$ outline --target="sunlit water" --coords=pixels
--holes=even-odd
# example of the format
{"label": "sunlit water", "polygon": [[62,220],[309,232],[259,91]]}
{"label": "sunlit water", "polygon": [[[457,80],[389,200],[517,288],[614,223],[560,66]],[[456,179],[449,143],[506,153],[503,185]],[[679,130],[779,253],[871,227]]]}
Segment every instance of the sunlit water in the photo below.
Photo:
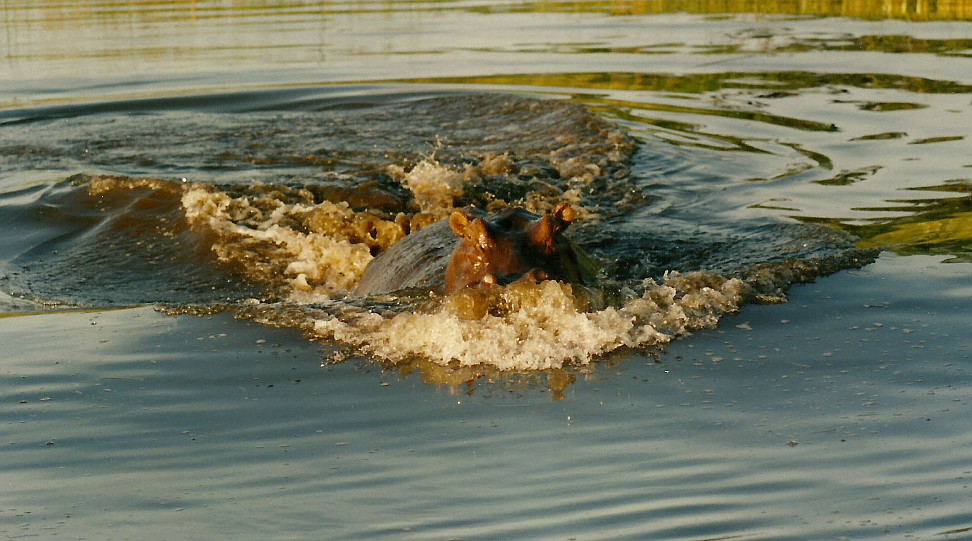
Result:
{"label": "sunlit water", "polygon": [[[69,4],[5,2],[0,107],[0,289],[3,411],[0,531],[4,537],[362,538],[710,539],[959,538],[972,528],[969,342],[963,331],[969,314],[972,27],[967,3],[862,3],[803,11],[784,3],[754,14],[731,2],[716,9],[681,3],[286,3],[150,2]],[[447,297],[422,290],[366,298],[352,293],[368,261],[404,236],[466,204],[496,210],[515,205],[543,214],[565,200],[579,215],[569,234],[599,264],[598,284],[584,289],[551,281],[484,287]]]}

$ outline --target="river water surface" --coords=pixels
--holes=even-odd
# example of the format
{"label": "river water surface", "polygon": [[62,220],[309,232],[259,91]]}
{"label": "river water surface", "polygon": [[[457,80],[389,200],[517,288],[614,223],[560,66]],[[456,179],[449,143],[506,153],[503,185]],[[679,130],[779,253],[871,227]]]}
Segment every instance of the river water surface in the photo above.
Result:
{"label": "river water surface", "polygon": [[[972,534],[972,439],[969,323],[972,263],[972,4],[965,2],[746,3],[740,2],[240,2],[4,2],[0,62],[0,472],[0,538],[350,539],[958,539]],[[517,205],[540,214],[569,202],[578,217],[567,232],[599,266],[598,283],[585,288],[548,281],[486,286],[447,297],[424,289],[364,297],[353,293],[367,262],[405,236],[467,204],[494,211]]]}

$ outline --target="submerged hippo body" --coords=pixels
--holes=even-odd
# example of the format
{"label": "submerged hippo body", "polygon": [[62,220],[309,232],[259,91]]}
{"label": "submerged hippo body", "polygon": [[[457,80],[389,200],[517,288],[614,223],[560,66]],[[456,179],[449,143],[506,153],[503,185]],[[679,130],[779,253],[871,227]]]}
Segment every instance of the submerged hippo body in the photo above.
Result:
{"label": "submerged hippo body", "polygon": [[382,294],[411,288],[427,288],[449,295],[466,287],[481,284],[506,284],[525,276],[531,279],[552,279],[582,284],[590,284],[598,271],[591,258],[562,233],[573,220],[573,210],[564,202],[550,214],[540,217],[521,208],[510,208],[492,215],[472,207],[454,211],[448,220],[443,220],[409,235],[384,252],[369,263],[355,292],[360,295]]}

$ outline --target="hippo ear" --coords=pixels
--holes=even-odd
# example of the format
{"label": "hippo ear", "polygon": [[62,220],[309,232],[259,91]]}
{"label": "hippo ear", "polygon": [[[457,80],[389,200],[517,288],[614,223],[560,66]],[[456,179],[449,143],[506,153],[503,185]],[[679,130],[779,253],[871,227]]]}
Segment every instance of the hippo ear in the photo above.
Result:
{"label": "hippo ear", "polygon": [[551,215],[553,219],[559,227],[555,229],[557,232],[562,231],[568,227],[575,217],[575,213],[569,203],[561,202],[554,210]]}
{"label": "hippo ear", "polygon": [[573,220],[574,213],[571,207],[566,203],[560,203],[551,214],[543,216],[530,224],[527,234],[532,245],[538,247],[547,253],[554,251],[554,237],[568,227]]}
{"label": "hippo ear", "polygon": [[549,253],[553,251],[553,236],[556,234],[558,225],[550,215],[546,215],[530,223],[526,230],[526,234],[529,239],[530,244],[539,249],[545,253]]}
{"label": "hippo ear", "polygon": [[484,223],[482,219],[478,218],[471,219],[462,212],[457,210],[453,212],[449,219],[449,224],[451,229],[455,235],[472,243],[484,249],[489,245],[489,237]]}
{"label": "hippo ear", "polygon": [[450,228],[457,237],[465,237],[465,232],[468,227],[470,220],[460,210],[456,210],[450,215],[449,222]]}

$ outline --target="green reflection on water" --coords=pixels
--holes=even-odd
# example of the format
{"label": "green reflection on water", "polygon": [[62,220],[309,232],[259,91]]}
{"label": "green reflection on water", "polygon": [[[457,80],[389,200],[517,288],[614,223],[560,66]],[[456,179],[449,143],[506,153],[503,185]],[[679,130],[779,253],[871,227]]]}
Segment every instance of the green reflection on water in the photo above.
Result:
{"label": "green reflection on water", "polygon": [[798,71],[772,71],[759,73],[745,72],[701,73],[680,75],[657,73],[604,72],[596,73],[521,74],[411,79],[406,82],[449,84],[509,85],[517,86],[558,87],[630,91],[661,91],[696,94],[727,89],[748,89],[772,91],[775,95],[765,97],[786,97],[783,91],[842,86],[873,89],[892,89],[920,93],[972,93],[972,86],[951,81],[880,73],[821,73]]}
{"label": "green reflection on water", "polygon": [[[679,106],[667,104],[649,103],[601,98],[585,98],[584,102],[590,104],[590,108],[595,111],[622,117],[626,120],[659,126],[694,133],[699,133],[688,124],[674,121],[639,117],[631,115],[621,115],[619,108],[634,110],[661,111],[682,114],[698,114],[761,122],[807,131],[837,131],[837,127],[833,124],[823,123],[749,110],[719,109]],[[706,137],[719,137],[714,134],[706,133]],[[599,107],[605,107],[610,109],[603,110]]]}
{"label": "green reflection on water", "polygon": [[[146,0],[69,2],[42,0],[35,2],[3,2],[3,12],[33,11],[39,13],[39,21],[60,22],[79,19],[110,19],[137,14],[148,18],[187,21],[236,12],[253,14],[286,13],[290,14],[311,13],[325,14],[346,13],[426,11],[465,11],[483,13],[539,13],[548,12],[603,13],[619,16],[683,13],[706,15],[744,14],[859,18],[864,19],[901,19],[915,21],[954,20],[972,20],[972,0],[776,0],[756,2],[752,0],[625,0],[496,2],[492,3],[436,0],[268,0],[177,0],[155,1]],[[933,39],[928,45],[915,45],[909,52],[937,52]],[[871,41],[881,47],[881,37]]]}
{"label": "green reflection on water", "polygon": [[861,110],[879,112],[911,110],[926,108],[928,105],[908,102],[862,102],[857,105]]}
{"label": "green reflection on water", "polygon": [[[632,109],[676,112],[694,114],[713,114],[730,113],[722,116],[735,116],[738,111],[727,112],[685,107],[673,107],[655,104],[609,100],[597,97],[585,96],[579,98],[588,109],[602,116],[654,127],[667,132],[676,132],[682,135],[688,134],[699,138],[695,139],[674,139],[659,133],[658,137],[675,146],[704,148],[712,150],[725,151],[731,150],[766,154],[765,150],[752,146],[744,138],[704,131],[698,125],[674,120],[639,116],[631,113]],[[750,116],[744,118],[759,120],[791,120],[764,114],[766,118],[756,119]],[[723,142],[725,146],[716,146],[710,142]]]}
{"label": "green reflection on water", "polygon": [[961,179],[943,185],[913,189],[919,191],[943,192],[951,195],[941,198],[892,201],[892,205],[885,208],[861,209],[871,211],[905,212],[909,215],[888,219],[874,220],[863,225],[847,223],[841,220],[831,219],[801,218],[807,222],[824,223],[845,230],[860,238],[859,247],[889,250],[902,255],[950,255],[953,261],[972,262],[972,179]]}
{"label": "green reflection on water", "polygon": [[563,54],[633,54],[646,55],[671,53],[683,48],[691,52],[704,55],[731,54],[759,54],[834,52],[859,52],[933,54],[943,56],[972,57],[972,39],[926,39],[905,35],[883,35],[843,36],[828,38],[806,38],[798,36],[787,36],[787,40],[781,43],[773,43],[773,34],[765,33],[759,48],[755,49],[745,40],[716,44],[655,43],[633,46],[605,46],[601,45],[552,43],[546,46],[532,44],[516,47],[516,52],[524,53],[531,52],[536,53],[543,52]]}
{"label": "green reflection on water", "polygon": [[950,56],[972,56],[972,39],[926,39],[905,35],[867,35],[835,39],[807,39],[775,48],[774,52],[838,51],[857,52],[914,53],[936,54]]}
{"label": "green reflection on water", "polygon": [[858,141],[881,140],[899,139],[907,136],[907,132],[882,132],[882,133],[867,135],[854,138],[850,139],[850,141]]}
{"label": "green reflection on water", "polygon": [[938,0],[782,0],[758,1],[746,0],[604,0],[600,1],[540,1],[479,8],[490,11],[537,11],[605,12],[617,15],[638,15],[676,13],[681,12],[695,14],[750,14],[813,16],[835,16],[868,19],[880,19],[891,18],[920,21],[937,20],[967,20],[972,18],[972,2],[965,0],[942,1]]}
{"label": "green reflection on water", "polygon": [[845,170],[830,178],[814,181],[819,184],[829,186],[843,186],[855,183],[863,180],[867,177],[874,175],[882,167],[877,165],[859,168],[854,170]]}
{"label": "green reflection on water", "polygon": [[917,145],[924,144],[930,144],[963,140],[965,136],[941,136],[937,137],[925,138],[913,141],[909,144]]}
{"label": "green reflection on water", "polygon": [[[802,91],[844,87],[872,90],[887,89],[923,94],[971,93],[972,86],[949,81],[889,74],[867,74],[788,72],[745,73],[728,72],[707,74],[580,73],[505,75],[414,80],[409,82],[542,87],[547,90],[560,89],[602,115],[698,137],[678,140],[664,139],[674,145],[762,153],[767,151],[751,144],[746,138],[707,132],[703,126],[685,120],[685,115],[699,114],[763,122],[808,131],[828,132],[837,130],[833,125],[750,110],[708,108],[618,99],[617,92],[654,92],[676,98],[728,89],[755,90],[760,98],[788,98]],[[947,193],[948,197],[888,202],[888,208],[864,208],[852,209],[883,215],[864,224],[846,219],[795,217],[805,222],[826,223],[860,237],[860,248],[887,249],[901,254],[951,255],[957,260],[972,261],[972,195],[972,180],[955,180],[942,185],[920,189]],[[846,186],[867,180],[882,169],[883,165],[868,165],[851,169],[840,169],[827,178],[812,181],[823,186]],[[814,164],[792,164],[784,173],[769,180],[796,175],[816,165],[825,170],[834,170],[834,164],[828,156],[797,144],[778,141],[810,159]],[[908,102],[862,102],[853,102],[862,110],[881,113],[919,109],[927,106]],[[887,131],[856,137],[853,141],[897,140],[907,136],[907,132]],[[962,134],[917,139],[911,143],[924,145],[964,140]],[[684,116],[678,120],[639,115],[638,111],[657,111],[675,113]],[[774,203],[762,207],[786,211],[796,210]],[[601,95],[585,90],[602,90]],[[886,218],[889,211],[897,217]],[[726,144],[716,148],[715,142]]]}
{"label": "green reflection on water", "polygon": [[[494,85],[536,87],[551,89],[622,91],[644,91],[669,93],[695,95],[729,89],[766,91],[754,97],[762,99],[781,99],[797,95],[796,91],[811,89],[849,87],[872,89],[890,89],[921,93],[971,93],[972,86],[948,81],[888,74],[818,73],[798,71],[773,72],[731,72],[676,75],[672,74],[615,72],[595,73],[513,74],[479,76],[408,79],[400,82],[460,85]],[[748,109],[699,107],[623,100],[596,95],[571,92],[577,98],[603,114],[613,115],[628,121],[668,128],[671,121],[624,114],[624,110],[660,111],[679,114],[698,114],[761,122],[806,131],[828,132],[839,131],[835,125],[811,120],[789,117]],[[901,102],[862,102],[857,106],[863,110],[881,112],[925,108],[924,104]],[[713,138],[720,138],[710,133],[701,134],[691,124],[679,124],[677,130]],[[734,138],[732,144],[741,150],[757,150]],[[886,137],[895,137],[891,132]],[[885,137],[879,134],[873,138]]]}

